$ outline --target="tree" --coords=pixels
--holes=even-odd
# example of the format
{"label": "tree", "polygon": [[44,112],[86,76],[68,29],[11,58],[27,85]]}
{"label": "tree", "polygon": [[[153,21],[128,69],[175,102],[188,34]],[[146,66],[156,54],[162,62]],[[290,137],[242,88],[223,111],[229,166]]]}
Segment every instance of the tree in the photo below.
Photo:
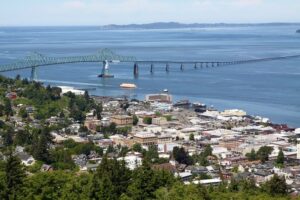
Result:
{"label": "tree", "polygon": [[100,105],[97,105],[95,110],[95,114],[98,120],[101,120],[102,118],[102,116],[101,116],[103,108],[102,109],[102,104],[98,104]]}
{"label": "tree", "polygon": [[10,116],[14,115],[13,114],[13,112],[10,100],[8,98],[4,98],[4,112],[7,117]]}
{"label": "tree", "polygon": [[51,162],[50,161],[49,146],[51,143],[52,142],[48,140],[50,139],[48,135],[49,134],[46,130],[42,130],[40,136],[38,137],[38,141],[36,145],[36,146],[33,151],[33,155],[37,160],[42,161],[47,163]]}
{"label": "tree", "polygon": [[280,149],[280,150],[277,157],[276,162],[277,165],[283,166],[284,164],[284,155],[282,149]]}
{"label": "tree", "polygon": [[145,124],[150,124],[148,125],[152,124],[152,118],[150,117],[144,117],[143,120],[144,125]]}
{"label": "tree", "polygon": [[9,146],[13,144],[13,136],[12,131],[8,130],[9,131],[5,131],[3,135],[3,142],[4,146],[8,147]]}
{"label": "tree", "polygon": [[158,149],[156,145],[152,145],[148,147],[148,151],[146,151],[142,154],[144,154],[144,158],[147,162],[151,163],[155,163],[158,159],[159,157],[158,153]]}
{"label": "tree", "polygon": [[131,173],[129,169],[125,167],[127,166],[126,165],[124,161],[118,161],[115,159],[109,159],[105,155],[102,160],[100,165],[99,165],[95,174],[93,178],[91,186],[90,199],[108,199],[117,200],[124,193],[125,193],[129,184],[129,181],[131,177]]}
{"label": "tree", "polygon": [[139,120],[137,116],[135,115],[133,115],[133,125],[136,126],[137,125]]}
{"label": "tree", "polygon": [[269,160],[269,155],[272,153],[273,149],[272,147],[264,146],[260,147],[260,148],[257,153],[257,157],[261,160],[261,162],[265,163],[264,162]]}
{"label": "tree", "polygon": [[16,199],[16,197],[23,184],[25,176],[25,172],[23,167],[19,158],[13,155],[12,152],[9,152],[6,163],[5,164],[5,180],[6,186],[7,192],[6,190],[6,195],[5,199]]}
{"label": "tree", "polygon": [[208,156],[212,156],[212,152],[213,150],[211,146],[209,145],[208,145],[204,148],[203,155],[203,156],[207,157]]}
{"label": "tree", "polygon": [[183,147],[179,148],[180,147],[174,147],[173,150],[173,156],[176,161],[182,164],[186,164],[189,165],[193,163],[192,159],[191,158],[188,154],[184,149]]}
{"label": "tree", "polygon": [[132,150],[136,152],[140,152],[141,153],[143,149],[142,148],[141,144],[140,143],[136,143],[132,146]]}
{"label": "tree", "polygon": [[276,174],[274,174],[274,175],[269,181],[265,182],[266,183],[262,185],[262,190],[267,193],[273,195],[271,196],[282,195],[286,195],[288,190],[288,189],[285,178],[284,177],[280,177]]}
{"label": "tree", "polygon": [[189,140],[194,141],[195,140],[194,135],[192,132],[189,136]]}
{"label": "tree", "polygon": [[[70,173],[62,171],[54,171],[50,173],[45,172],[41,172],[34,174],[34,175],[27,178],[21,195],[20,194],[21,199],[27,200],[34,199],[44,199],[48,200],[53,199],[53,200],[58,199],[62,199],[63,194],[63,190],[69,185],[73,177]],[[84,188],[84,185],[80,186]]]}
{"label": "tree", "polygon": [[28,117],[28,114],[25,108],[24,107],[20,108],[18,115],[19,113],[19,117],[23,118],[24,119]]}
{"label": "tree", "polygon": [[256,153],[254,149],[252,149],[251,152],[246,154],[246,156],[249,161],[253,161],[257,159],[257,157]]}

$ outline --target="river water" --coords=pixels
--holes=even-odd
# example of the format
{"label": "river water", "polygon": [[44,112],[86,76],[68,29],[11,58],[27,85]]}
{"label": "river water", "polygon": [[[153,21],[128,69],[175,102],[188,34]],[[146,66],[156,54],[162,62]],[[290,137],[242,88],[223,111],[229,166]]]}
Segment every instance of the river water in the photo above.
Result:
{"label": "river water", "polygon": [[[296,59],[271,61],[267,62],[199,69],[195,70],[192,65],[185,65],[185,70],[181,71],[179,65],[170,65],[170,72],[166,73],[163,65],[155,65],[154,73],[150,74],[149,65],[140,65],[139,78],[134,78],[133,73],[133,64],[127,63],[112,64],[110,70],[115,78],[102,80],[96,76],[101,73],[102,64],[94,63],[72,64],[41,67],[38,70],[38,79],[48,84],[55,85],[69,85],[78,88],[91,89],[90,94],[115,96],[128,95],[142,99],[146,94],[159,92],[167,88],[173,96],[175,101],[182,99],[188,99],[205,103],[219,109],[226,109],[235,108],[244,109],[248,114],[258,115],[270,118],[273,122],[286,123],[295,127],[300,127],[300,58]],[[102,30],[97,27],[18,27],[0,28],[0,64],[13,62],[26,56],[35,51],[50,56],[65,56],[93,54],[102,48],[109,48],[121,55],[135,56],[139,60],[211,60],[225,61],[250,59],[288,55],[300,54],[300,34],[294,33],[299,27],[291,25],[281,26],[272,26],[231,27],[219,28],[154,30]],[[14,77],[18,72],[23,77],[29,77],[30,69],[13,72],[1,73],[4,75]],[[139,87],[135,90],[124,90],[118,86],[124,82],[134,83]]]}

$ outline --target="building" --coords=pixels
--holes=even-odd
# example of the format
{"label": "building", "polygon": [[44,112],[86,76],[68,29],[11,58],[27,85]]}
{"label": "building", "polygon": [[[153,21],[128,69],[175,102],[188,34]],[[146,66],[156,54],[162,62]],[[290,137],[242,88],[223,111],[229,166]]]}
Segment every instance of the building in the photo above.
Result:
{"label": "building", "polygon": [[172,96],[168,94],[148,94],[150,95],[146,95],[146,101],[153,102],[162,102],[171,103],[172,101]]}
{"label": "building", "polygon": [[85,119],[84,126],[86,126],[89,130],[96,131],[96,128],[99,126],[101,126],[101,120],[95,119],[87,119],[86,121]]}
{"label": "building", "polygon": [[297,159],[300,159],[300,138],[298,138],[297,141]]}
{"label": "building", "polygon": [[168,122],[166,118],[164,117],[156,117],[158,118],[153,118],[152,120],[152,124],[160,126],[168,124]]}
{"label": "building", "polygon": [[133,136],[134,143],[140,143],[142,145],[149,146],[153,145],[157,145],[157,136],[155,134],[146,132],[140,132],[142,133],[138,133]]}
{"label": "building", "polygon": [[125,158],[118,158],[118,160],[124,160],[126,164],[127,167],[131,170],[133,170],[138,167],[142,165],[142,158],[138,157],[140,156],[132,155],[128,155],[128,156],[123,157]]}
{"label": "building", "polygon": [[76,95],[83,95],[85,91],[76,89],[72,87],[68,86],[58,86],[60,89],[61,87],[62,93],[63,94],[70,92],[74,93]]}
{"label": "building", "polygon": [[116,125],[121,126],[132,125],[133,123],[133,118],[132,116],[122,115],[117,115],[113,116],[110,118],[111,122],[115,123]]}

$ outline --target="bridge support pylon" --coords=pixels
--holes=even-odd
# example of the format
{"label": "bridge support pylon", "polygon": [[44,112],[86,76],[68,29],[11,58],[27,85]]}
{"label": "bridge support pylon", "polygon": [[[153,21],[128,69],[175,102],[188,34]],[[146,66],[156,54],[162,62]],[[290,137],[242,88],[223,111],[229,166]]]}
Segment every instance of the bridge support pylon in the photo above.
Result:
{"label": "bridge support pylon", "polygon": [[106,61],[103,61],[102,73],[99,75],[98,76],[98,77],[105,78],[113,78],[114,76],[115,75],[111,75],[109,72],[109,61],[105,60]]}
{"label": "bridge support pylon", "polygon": [[134,76],[138,76],[139,70],[138,64],[136,63],[135,62],[133,72]]}
{"label": "bridge support pylon", "polygon": [[197,69],[197,63],[194,64],[194,69]]}
{"label": "bridge support pylon", "polygon": [[36,70],[37,66],[33,66],[31,69],[31,75],[30,79],[33,83],[33,81],[37,81],[37,68]]}
{"label": "bridge support pylon", "polygon": [[169,72],[169,64],[167,62],[166,66],[165,70],[167,71],[165,72]]}
{"label": "bridge support pylon", "polygon": [[154,71],[154,64],[152,63],[150,67],[150,69],[151,75]]}
{"label": "bridge support pylon", "polygon": [[180,69],[182,72],[184,70],[184,66],[185,65],[181,64]]}

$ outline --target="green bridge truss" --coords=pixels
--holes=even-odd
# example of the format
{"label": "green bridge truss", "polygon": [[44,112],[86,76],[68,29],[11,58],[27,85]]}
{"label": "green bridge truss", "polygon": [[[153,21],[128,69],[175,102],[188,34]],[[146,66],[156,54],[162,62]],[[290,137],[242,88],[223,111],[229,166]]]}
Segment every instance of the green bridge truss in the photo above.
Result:
{"label": "green bridge truss", "polygon": [[12,71],[30,68],[32,69],[31,73],[31,77],[34,81],[35,80],[36,76],[36,68],[42,66],[54,65],[63,64],[77,63],[92,62],[111,62],[115,61],[124,62],[135,62],[136,58],[132,56],[123,56],[115,54],[112,50],[108,49],[102,49],[95,54],[93,55],[79,56],[61,57],[48,57],[38,53],[33,53],[25,58],[25,59],[9,64],[0,65],[0,72],[3,72]]}

